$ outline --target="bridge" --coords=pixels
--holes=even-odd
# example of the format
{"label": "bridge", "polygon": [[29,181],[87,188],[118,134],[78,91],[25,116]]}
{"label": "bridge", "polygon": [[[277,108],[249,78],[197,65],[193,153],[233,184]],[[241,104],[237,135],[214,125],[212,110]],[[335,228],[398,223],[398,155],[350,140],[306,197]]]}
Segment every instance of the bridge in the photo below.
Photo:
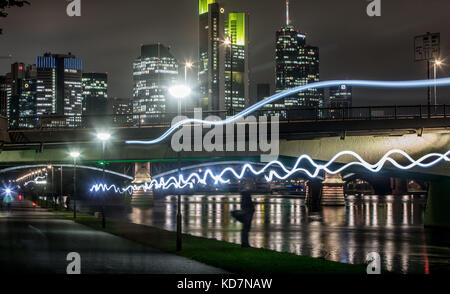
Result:
{"label": "bridge", "polygon": [[[279,130],[279,159],[290,164],[301,154],[307,154],[319,162],[326,162],[343,150],[351,150],[362,156],[366,161],[374,163],[392,149],[400,149],[416,159],[433,152],[446,154],[450,141],[450,106],[441,105],[432,108],[432,113],[428,112],[427,106],[405,106],[334,108],[319,108],[287,110],[284,118],[277,122]],[[109,129],[113,134],[113,139],[108,145],[104,160],[111,163],[130,162],[175,162],[178,154],[172,150],[169,139],[159,145],[133,145],[125,144],[125,140],[140,140],[158,137],[170,127],[174,114],[164,114],[149,120],[142,121],[139,115],[131,117],[127,116],[82,117],[77,120],[85,122],[77,128],[69,128],[56,124],[43,124],[37,129],[22,128],[8,129],[7,118],[0,118],[2,149],[0,161],[3,165],[71,163],[67,152],[74,147],[82,154],[81,164],[98,164],[102,154],[101,147],[95,137],[96,129],[92,125],[111,125]],[[383,170],[385,178],[393,177],[401,179],[397,186],[404,186],[404,179],[418,177],[433,183],[430,190],[439,192],[430,193],[433,203],[444,202],[442,189],[446,189],[450,170],[446,161],[426,169],[416,167],[407,172],[400,171],[388,163]],[[226,160],[235,160],[244,162],[259,162],[260,151],[218,151],[210,152],[183,152],[183,160],[194,162],[216,162]],[[333,165],[339,166],[350,162],[355,159],[348,156],[339,158]],[[271,114],[271,109],[256,112],[259,117]],[[51,118],[31,117],[27,121],[45,121]],[[398,156],[397,161],[402,164],[408,164],[406,159]],[[442,206],[433,204],[428,211]],[[237,126],[250,123],[242,121],[236,123]],[[348,171],[365,173],[355,168]],[[273,125],[268,122],[268,130]],[[224,113],[215,113],[223,117]],[[441,216],[442,212],[433,214]],[[204,134],[209,129],[203,129]],[[385,180],[381,185],[387,185]],[[405,192],[400,188],[399,193]],[[439,223],[443,221],[432,221]]]}

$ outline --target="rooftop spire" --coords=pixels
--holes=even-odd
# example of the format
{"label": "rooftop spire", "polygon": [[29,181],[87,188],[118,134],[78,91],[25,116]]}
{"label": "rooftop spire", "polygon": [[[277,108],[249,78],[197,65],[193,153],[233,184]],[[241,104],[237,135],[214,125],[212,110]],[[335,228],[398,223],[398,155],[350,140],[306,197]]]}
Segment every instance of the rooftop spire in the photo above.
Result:
{"label": "rooftop spire", "polygon": [[290,23],[289,12],[289,0],[286,0],[286,24],[288,27]]}

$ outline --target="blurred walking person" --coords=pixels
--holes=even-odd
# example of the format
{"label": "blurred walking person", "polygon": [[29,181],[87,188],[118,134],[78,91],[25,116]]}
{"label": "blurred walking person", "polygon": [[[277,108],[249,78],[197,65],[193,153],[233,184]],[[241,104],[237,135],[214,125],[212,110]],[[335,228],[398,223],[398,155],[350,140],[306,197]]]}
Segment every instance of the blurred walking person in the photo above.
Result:
{"label": "blurred walking person", "polygon": [[230,212],[232,213],[230,214],[240,222],[242,222],[243,226],[241,232],[241,246],[244,248],[250,248],[249,239],[249,233],[251,229],[251,225],[253,217],[255,211],[255,207],[251,197],[251,191],[249,185],[244,184],[244,188],[241,193],[241,209]]}

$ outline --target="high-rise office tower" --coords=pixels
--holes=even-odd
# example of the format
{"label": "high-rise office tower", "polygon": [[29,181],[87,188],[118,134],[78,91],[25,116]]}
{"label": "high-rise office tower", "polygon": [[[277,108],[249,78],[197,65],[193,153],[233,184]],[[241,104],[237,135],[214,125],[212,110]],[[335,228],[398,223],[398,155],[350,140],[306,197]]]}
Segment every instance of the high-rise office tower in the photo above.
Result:
{"label": "high-rise office tower", "polygon": [[108,83],[108,75],[105,73],[82,73],[83,95],[83,115],[103,115],[107,114]]}
{"label": "high-rise office tower", "polygon": [[141,122],[145,123],[155,117],[159,114],[174,111],[176,111],[176,101],[169,96],[168,88],[177,82],[179,75],[179,66],[177,61],[171,53],[170,48],[158,43],[159,44],[143,45],[141,48],[141,56],[136,59],[133,64],[133,78],[134,82],[133,93],[133,112],[140,115]]}
{"label": "high-rise office tower", "polygon": [[330,109],[328,111],[330,118],[340,118],[347,117],[351,114],[352,100],[352,87],[344,84],[338,86],[330,87],[329,90],[328,105]]}
{"label": "high-rise office tower", "polygon": [[23,63],[15,63],[11,65],[11,71],[8,82],[10,91],[7,97],[7,104],[9,128],[13,129],[22,128],[33,128],[36,124],[36,112],[37,108],[36,99],[36,65],[31,65],[27,66]]}
{"label": "high-rise office tower", "polygon": [[5,117],[9,117],[9,103],[11,100],[11,96],[12,88],[11,90],[12,78],[12,73],[8,73],[3,76],[0,76],[0,102],[1,112],[0,114]]}
{"label": "high-rise office tower", "polygon": [[224,30],[227,48],[225,48],[224,89],[224,98],[225,110],[235,112],[239,112],[249,105],[249,80],[248,57],[248,15],[245,13],[237,13],[233,12],[228,14],[228,16],[225,20]]}
{"label": "high-rise office tower", "polygon": [[[289,1],[286,0],[286,26],[277,31],[276,36],[276,92],[280,92],[295,87],[300,86],[319,81],[319,48],[310,46],[306,42],[306,36],[292,26],[289,17]],[[280,101],[274,104],[274,108],[284,108],[315,107],[323,105],[323,94],[321,90],[311,89],[285,98],[284,101]]]}
{"label": "high-rise office tower", "polygon": [[70,53],[67,55],[46,53],[42,56],[38,56],[36,61],[37,71],[37,93],[36,97],[37,103],[37,115],[53,115],[59,116],[44,123],[54,125],[69,127],[76,127],[81,125],[82,105],[82,60],[77,58]]}
{"label": "high-rise office tower", "polygon": [[245,108],[249,103],[249,80],[248,57],[248,16],[246,13],[236,12],[226,13],[225,8],[214,0],[199,0],[199,100],[198,106],[202,107],[204,110],[217,111],[231,111],[238,112]]}
{"label": "high-rise office tower", "polygon": [[223,110],[225,106],[222,100],[220,102],[220,72],[221,58],[220,49],[223,39],[223,29],[220,28],[223,24],[222,17],[223,11],[215,0],[199,0],[199,87],[199,101],[198,106],[206,110]]}
{"label": "high-rise office tower", "polygon": [[8,116],[8,90],[9,84],[6,75],[2,76],[0,76],[0,115],[6,117]]}
{"label": "high-rise office tower", "polygon": [[347,108],[352,107],[352,86],[350,86],[343,84],[344,85],[334,86],[329,88],[329,94],[328,103],[330,108]]}
{"label": "high-rise office tower", "polygon": [[270,88],[270,84],[268,83],[259,83],[261,84],[257,84],[257,97],[256,102],[258,102],[267,98],[271,95]]}
{"label": "high-rise office tower", "polygon": [[133,104],[131,99],[127,98],[113,98],[109,100],[109,106],[110,112],[113,117],[113,125],[118,126],[130,126],[134,124],[133,115]]}

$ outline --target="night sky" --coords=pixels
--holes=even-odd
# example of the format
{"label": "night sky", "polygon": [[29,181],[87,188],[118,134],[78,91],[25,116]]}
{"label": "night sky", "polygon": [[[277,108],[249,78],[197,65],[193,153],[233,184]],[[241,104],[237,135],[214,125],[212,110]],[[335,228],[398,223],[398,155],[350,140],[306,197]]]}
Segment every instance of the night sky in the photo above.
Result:
{"label": "night sky", "polygon": [[[67,0],[30,0],[33,5],[18,9],[10,9],[8,18],[0,20],[0,25],[5,31],[0,37],[0,55],[13,54],[13,60],[0,60],[0,73],[9,72],[10,63],[17,61],[35,64],[35,57],[45,52],[60,53],[70,52],[83,59],[86,72],[109,72],[109,96],[128,98],[132,96],[132,62],[140,53],[140,45],[159,42],[172,46],[172,52],[180,62],[189,59],[196,60],[198,53],[198,15],[197,0],[82,0],[82,16],[69,18],[66,14]],[[439,71],[439,77],[450,76],[450,47],[450,0],[382,0],[382,16],[370,18],[366,13],[367,0],[291,0],[291,21],[298,29],[308,35],[307,42],[320,48],[320,80],[343,79],[405,80],[426,78],[426,63],[414,63],[413,37],[428,32],[441,32],[441,54],[446,64]],[[227,11],[245,11],[250,13],[250,50],[251,94],[255,95],[257,83],[269,82],[274,85],[274,67],[275,33],[285,22],[285,0],[223,0]],[[426,89],[405,90],[378,90],[354,89],[354,105],[426,104]],[[450,88],[441,88],[439,92],[439,103],[450,103]]]}

